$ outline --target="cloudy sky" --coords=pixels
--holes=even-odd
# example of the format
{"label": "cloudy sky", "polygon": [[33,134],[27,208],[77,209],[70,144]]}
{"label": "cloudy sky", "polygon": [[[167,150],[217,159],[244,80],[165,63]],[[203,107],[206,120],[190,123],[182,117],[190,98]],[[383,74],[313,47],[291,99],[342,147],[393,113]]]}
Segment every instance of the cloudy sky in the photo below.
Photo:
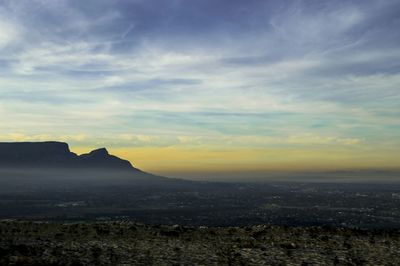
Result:
{"label": "cloudy sky", "polygon": [[54,140],[67,141],[74,152],[81,153],[104,145],[113,153],[131,160],[137,167],[159,174],[184,177],[210,177],[220,175],[261,175],[270,171],[289,171],[376,168],[397,168],[400,164],[400,0],[327,1],[204,0],[0,0],[0,141],[31,141]]}

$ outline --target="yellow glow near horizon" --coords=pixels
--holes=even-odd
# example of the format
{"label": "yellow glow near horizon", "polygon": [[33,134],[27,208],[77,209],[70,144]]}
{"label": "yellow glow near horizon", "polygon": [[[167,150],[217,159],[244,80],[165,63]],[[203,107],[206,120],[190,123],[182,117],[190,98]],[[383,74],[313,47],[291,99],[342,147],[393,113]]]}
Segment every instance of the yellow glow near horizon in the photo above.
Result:
{"label": "yellow glow near horizon", "polygon": [[[119,157],[131,161],[134,166],[143,170],[157,174],[164,175],[179,176],[181,177],[194,175],[198,176],[202,174],[206,177],[207,175],[220,174],[238,174],[246,172],[253,175],[262,175],[263,173],[274,172],[319,171],[349,169],[390,168],[397,168],[400,164],[400,159],[393,154],[387,153],[366,153],[362,150],[342,150],[338,148],[330,150],[322,149],[300,149],[286,148],[264,149],[217,149],[195,148],[165,147],[144,147],[139,148],[117,148],[109,149],[110,153]],[[78,154],[89,152],[90,148],[77,147],[72,150]]]}

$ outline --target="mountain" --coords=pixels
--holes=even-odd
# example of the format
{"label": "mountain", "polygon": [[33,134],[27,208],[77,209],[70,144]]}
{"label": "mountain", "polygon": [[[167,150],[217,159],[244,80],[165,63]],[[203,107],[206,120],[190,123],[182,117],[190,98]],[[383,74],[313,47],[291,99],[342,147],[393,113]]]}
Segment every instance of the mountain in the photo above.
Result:
{"label": "mountain", "polygon": [[83,167],[107,168],[124,169],[132,169],[139,170],[133,167],[129,161],[121,159],[115,156],[109,154],[107,150],[104,148],[99,148],[101,149],[94,150],[87,154],[83,154],[78,157],[78,164]]}
{"label": "mountain", "polygon": [[26,142],[4,143],[0,143],[0,167],[5,168],[22,168],[28,167],[31,168],[64,168],[68,169],[83,168],[108,169],[141,171],[138,169],[133,167],[130,162],[109,154],[105,148],[101,148],[93,151],[87,154],[78,155],[70,151],[69,147],[67,143],[50,141],[52,142]]}
{"label": "mountain", "polygon": [[13,167],[18,166],[18,167],[31,166],[50,166],[70,164],[76,161],[78,156],[74,153],[70,152],[68,144],[60,142],[18,142],[16,143],[0,143],[0,166],[4,167],[9,166]]}
{"label": "mountain", "polygon": [[49,142],[27,142],[5,143],[0,142],[0,193],[9,193],[12,191],[20,193],[32,193],[32,191],[40,191],[44,190],[53,191],[84,191],[88,193],[100,194],[101,188],[120,187],[148,187],[177,188],[197,186],[195,182],[178,179],[159,176],[148,173],[132,166],[130,162],[109,154],[109,152],[104,148],[94,150],[89,153],[80,155],[71,152],[67,143],[51,141]]}

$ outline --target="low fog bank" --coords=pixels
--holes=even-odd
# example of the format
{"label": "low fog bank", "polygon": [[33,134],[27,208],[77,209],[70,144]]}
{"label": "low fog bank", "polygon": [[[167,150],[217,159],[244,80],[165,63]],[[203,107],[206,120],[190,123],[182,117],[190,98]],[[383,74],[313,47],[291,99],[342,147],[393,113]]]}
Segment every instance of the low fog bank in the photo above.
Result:
{"label": "low fog bank", "polygon": [[400,183],[400,170],[357,170],[351,171],[313,172],[277,172],[261,173],[247,172],[217,173],[195,174],[192,173],[175,175],[170,175],[180,177],[184,179],[196,181],[211,181],[218,182],[241,183],[258,183],[283,182],[326,183],[381,183],[385,184],[394,183]]}
{"label": "low fog bank", "polygon": [[17,189],[28,190],[42,188],[66,188],[70,189],[75,188],[83,188],[115,186],[162,186],[169,187],[174,185],[187,186],[200,186],[205,182],[210,185],[220,183],[274,183],[278,182],[295,183],[380,183],[385,184],[400,183],[400,171],[346,171],[328,172],[270,173],[257,176],[251,173],[231,174],[212,174],[201,176],[190,176],[187,178],[172,178],[159,176],[140,171],[132,171],[128,169],[112,169],[82,168],[78,169],[64,168],[0,168],[0,192],[8,191]]}
{"label": "low fog bank", "polygon": [[49,168],[24,168],[20,169],[2,168],[0,171],[0,192],[24,191],[28,190],[45,189],[62,189],[85,188],[89,189],[93,187],[122,186],[135,186],[168,185],[180,183],[192,183],[189,181],[184,181],[179,179],[167,178],[154,175],[143,172],[132,171],[128,170],[106,169],[95,169],[91,168],[81,169]]}

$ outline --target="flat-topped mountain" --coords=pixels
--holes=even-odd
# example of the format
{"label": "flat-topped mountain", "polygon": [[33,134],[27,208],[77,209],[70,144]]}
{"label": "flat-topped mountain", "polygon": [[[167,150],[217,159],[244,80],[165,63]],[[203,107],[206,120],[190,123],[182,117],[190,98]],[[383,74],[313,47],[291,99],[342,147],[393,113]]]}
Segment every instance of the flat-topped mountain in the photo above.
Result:
{"label": "flat-topped mountain", "polygon": [[70,151],[69,147],[67,143],[52,141],[46,142],[20,142],[10,143],[0,142],[0,192],[21,191],[25,193],[31,193],[32,191],[43,190],[54,191],[79,191],[83,190],[87,193],[91,193],[98,194],[101,188],[139,186],[178,187],[196,185],[191,182],[179,179],[164,177],[151,174],[134,167],[129,161],[122,159],[110,154],[105,148],[96,149],[86,154],[78,155]]}
{"label": "flat-topped mountain", "polygon": [[4,143],[0,143],[0,167],[4,168],[9,167],[15,168],[16,167],[53,168],[108,168],[124,170],[139,170],[133,167],[130,162],[109,154],[105,148],[98,149],[86,154],[78,155],[70,151],[69,147],[67,143],[50,141],[52,142],[26,142]]}

